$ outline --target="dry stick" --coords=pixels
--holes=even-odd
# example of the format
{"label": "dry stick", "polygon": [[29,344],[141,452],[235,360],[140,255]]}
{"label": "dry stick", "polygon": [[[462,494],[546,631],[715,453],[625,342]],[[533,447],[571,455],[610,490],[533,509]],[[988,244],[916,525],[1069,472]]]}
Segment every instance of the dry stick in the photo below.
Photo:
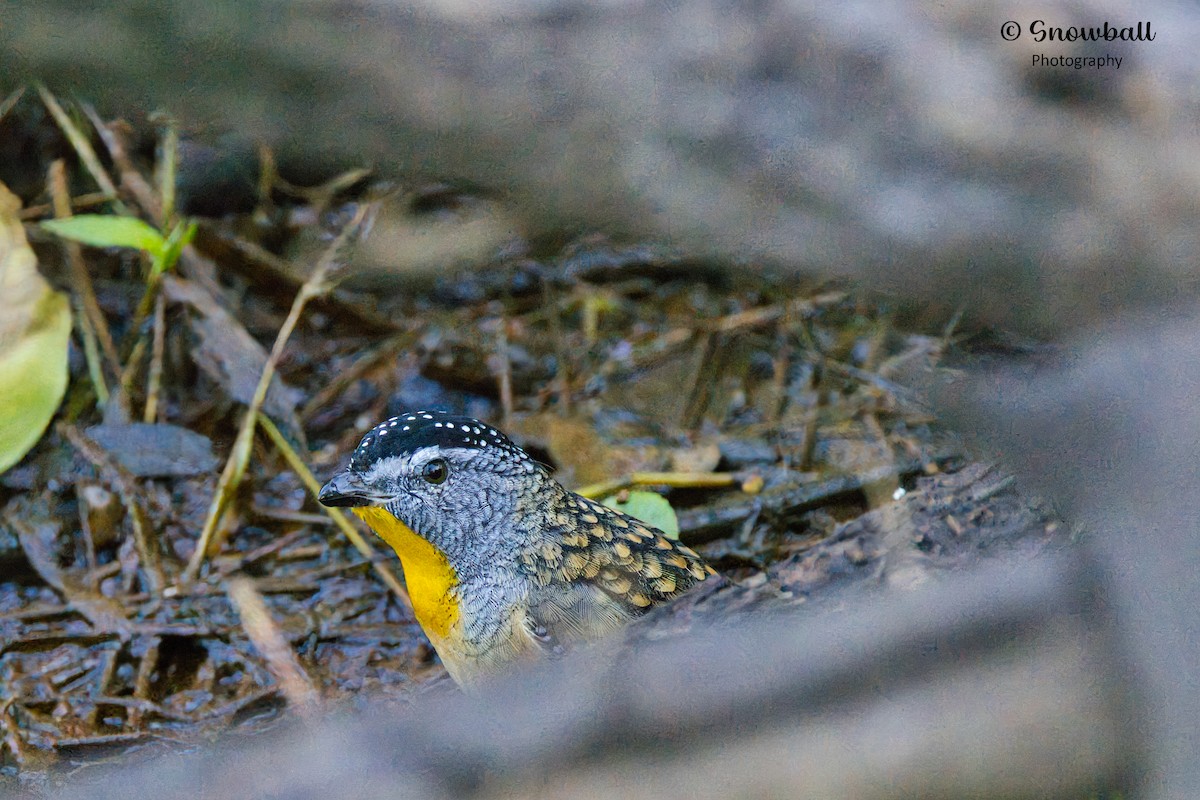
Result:
{"label": "dry stick", "polygon": [[156,295],[151,359],[147,384],[147,394],[143,417],[144,423],[155,423],[157,416],[159,395],[160,391],[165,344],[165,297],[159,291]]}
{"label": "dry stick", "polygon": [[[158,393],[162,388],[162,361],[167,339],[167,301],[163,299],[162,291],[156,291],[154,311],[154,342],[151,346],[150,357],[150,374],[146,382],[146,403],[142,416],[143,422],[154,422],[158,415]],[[179,157],[179,127],[174,120],[169,120],[160,151],[161,157],[158,173],[158,197],[160,201],[161,228],[165,231],[175,215],[175,175]],[[109,144],[109,151],[114,150]]]}
{"label": "dry stick", "polygon": [[581,299],[583,330],[586,345],[590,348],[595,345],[599,334],[599,319],[602,301],[597,290],[593,287],[585,284],[582,300]]}
{"label": "dry stick", "polygon": [[215,491],[206,520],[195,550],[181,578],[182,584],[193,581],[214,542],[213,538],[245,473],[250,458],[258,414],[275,373],[277,363],[308,301],[323,294],[327,289],[325,278],[333,266],[338,253],[359,228],[367,212],[367,205],[359,206],[353,218],[342,230],[318,262],[311,275],[301,287],[280,330],[264,367],[254,394],[248,407],[238,434]]}
{"label": "dry stick", "polygon": [[[296,511],[280,508],[275,508],[254,504],[250,509],[252,516],[275,521],[292,524],[325,526],[334,525],[333,521],[324,514]],[[259,425],[262,425],[265,417],[260,413]]]}
{"label": "dry stick", "polygon": [[691,431],[698,427],[711,400],[711,385],[717,380],[714,367],[718,365],[721,347],[726,343],[719,333],[700,332],[694,349],[694,359],[697,366],[695,378],[689,391],[680,423],[681,428],[686,431]]}
{"label": "dry stick", "polygon": [[134,166],[128,155],[127,149],[114,124],[106,123],[89,103],[81,103],[80,107],[91,122],[105,146],[119,175],[122,186],[132,195],[139,205],[158,227],[163,227],[163,208],[151,185]]}
{"label": "dry stick", "polygon": [[[134,686],[134,698],[138,700],[149,701],[151,682],[154,672],[158,669],[161,640],[157,635],[149,638],[148,646],[139,663]],[[130,707],[128,723],[130,727],[140,728],[142,723],[142,707]]]}
{"label": "dry stick", "polygon": [[[287,260],[270,252],[266,248],[237,236],[220,235],[221,245],[230,249],[232,253],[245,261],[255,280],[279,283],[286,286],[298,286],[303,282],[294,274],[291,266]],[[393,331],[399,326],[392,319],[386,318],[368,309],[360,302],[340,291],[335,290],[329,294],[327,300],[360,321],[372,331]],[[192,280],[200,283],[216,297],[224,292],[208,277],[197,277],[198,262],[191,267],[192,275],[187,268],[190,260],[197,262],[208,261],[195,253],[194,245],[189,245],[184,249],[181,265]]]}
{"label": "dry stick", "polygon": [[785,304],[778,304],[739,312],[709,321],[702,321],[697,324],[697,329],[710,331],[716,333],[727,333],[737,330],[765,325],[790,315],[811,313],[820,307],[839,302],[846,297],[846,292],[836,291],[826,293],[809,298],[795,300]]}
{"label": "dry stick", "polygon": [[[138,371],[146,350],[146,339],[136,333],[142,326],[144,315],[135,314],[136,327],[131,328],[130,335],[137,335],[124,367],[118,378],[117,393],[124,398],[123,402],[128,403]],[[157,283],[158,279],[153,277],[152,282]],[[126,342],[130,341],[127,334]],[[144,297],[149,297],[149,291]]]}
{"label": "dry stick", "polygon": [[[70,241],[65,241],[73,281],[89,323],[98,340],[104,356],[113,376],[120,375],[121,367],[115,344],[105,318],[98,304],[93,285],[83,261],[80,244]],[[72,214],[64,161],[60,159],[53,162],[50,168],[48,182],[56,219],[69,218]]]}
{"label": "dry stick", "polygon": [[[78,156],[97,184],[119,213],[129,216],[132,212],[118,199],[116,187],[100,162],[87,137],[82,134],[51,93],[42,84],[37,84],[37,89],[45,105],[74,148]],[[85,105],[84,109],[109,149],[115,163],[119,168],[124,165],[122,180],[138,197],[140,203],[153,215],[161,216],[161,209],[144,179],[131,178],[131,174],[139,178],[125,154],[122,144],[103,123],[94,110]],[[145,349],[143,340],[139,337],[133,347],[128,361],[122,369],[116,347],[108,336],[118,382],[117,394],[122,404],[127,404],[136,370]],[[151,309],[158,281],[152,280],[148,285],[131,327],[135,336],[140,329],[142,321]],[[102,327],[91,320],[97,331],[107,331],[107,326]]]}
{"label": "dry stick", "polygon": [[[874,443],[878,445],[883,455],[881,459],[884,466],[892,466],[896,460],[894,452],[888,441],[887,435],[874,412],[867,412],[860,415],[866,431],[870,436]],[[864,487],[864,491],[869,509],[874,509],[892,502],[895,490],[899,485],[899,476],[891,474],[887,478]]]}
{"label": "dry stick", "polygon": [[[96,681],[93,696],[98,697],[104,697],[118,666],[118,652],[123,649],[124,645],[118,642],[115,647],[111,646],[103,651],[101,658],[102,662]],[[98,704],[93,705],[86,718],[87,725],[93,729],[97,727],[102,707]]]}
{"label": "dry stick", "polygon": [[159,594],[165,583],[154,541],[151,537],[144,511],[138,501],[136,479],[104,450],[73,425],[62,424],[58,428],[82,455],[105,474],[116,487],[129,513],[134,532],[134,543],[146,575],[148,588],[151,594]]}
{"label": "dry stick", "polygon": [[287,639],[272,618],[263,598],[249,578],[233,577],[227,583],[227,595],[241,617],[243,629],[255,647],[267,662],[267,667],[272,674],[289,703],[305,716],[310,716],[319,710],[320,704],[319,692],[299,662]]}
{"label": "dry stick", "polygon": [[858,381],[877,390],[883,394],[900,399],[908,403],[920,406],[928,405],[912,390],[889,380],[878,373],[846,364],[827,357],[824,361],[825,368],[844,376]]}
{"label": "dry stick", "polygon": [[773,362],[773,372],[771,386],[771,407],[768,412],[766,421],[772,428],[778,428],[787,403],[787,384],[792,358],[792,351],[791,340],[787,333],[790,327],[790,314],[786,314],[776,327],[775,337],[778,344]]}
{"label": "dry stick", "polygon": [[386,359],[393,358],[407,348],[417,338],[417,333],[409,331],[390,338],[375,348],[361,355],[351,364],[336,375],[299,410],[300,421],[308,421],[315,413],[328,405],[355,381]]}
{"label": "dry stick", "polygon": [[158,167],[159,196],[161,203],[164,227],[172,222],[176,211],[176,181],[178,161],[179,129],[177,121],[172,118],[166,120],[166,125],[160,149],[161,158]]}
{"label": "dry stick", "polygon": [[100,352],[96,342],[96,334],[79,297],[75,296],[73,300],[75,319],[78,324],[83,341],[85,359],[93,389],[99,406],[103,407],[107,405],[110,396],[106,382],[104,378]]}
{"label": "dry stick", "polygon": [[[405,589],[393,573],[379,561],[374,550],[340,509],[321,506],[322,510],[332,519],[351,543],[370,563],[383,582],[392,590],[407,609],[412,610],[411,602]],[[320,490],[320,485],[306,465],[270,419],[260,412],[259,423],[279,450],[292,469],[300,478],[311,495],[316,499]]]}
{"label": "dry stick", "polygon": [[[216,573],[220,578],[225,578],[269,556],[277,554],[309,533],[306,529],[301,528],[279,537],[270,542],[216,567]],[[265,417],[260,414],[259,424],[263,426]]]}
{"label": "dry stick", "polygon": [[51,93],[39,82],[35,86],[44,104],[68,139],[83,164],[97,185],[121,214],[129,214],[128,210],[119,199],[116,187],[101,164],[87,137],[82,134]]}
{"label": "dry stick", "polygon": [[15,702],[15,698],[9,697],[0,704],[0,728],[3,732],[3,741],[17,767],[26,767],[31,766],[30,756],[19,725],[11,713],[11,709]]}
{"label": "dry stick", "polygon": [[97,560],[95,538],[89,516],[89,509],[91,505],[87,499],[87,491],[84,484],[78,481],[74,484],[77,501],[77,508],[81,532],[83,536],[85,551],[85,560],[88,571],[88,587],[94,591],[98,591],[101,583],[96,577]]}
{"label": "dry stick", "polygon": [[677,488],[718,488],[742,485],[744,476],[736,473],[651,472],[650,472],[634,472],[620,478],[590,485],[577,489],[576,493],[589,498],[606,497],[631,486],[665,486]]}
{"label": "dry stick", "polygon": [[547,321],[556,352],[556,370],[553,385],[558,397],[558,409],[560,417],[567,418],[571,416],[571,390],[568,365],[568,352],[559,307],[554,296],[550,280],[543,283],[543,306],[547,314]]}
{"label": "dry stick", "polygon": [[495,361],[495,370],[498,383],[498,389],[502,410],[502,426],[508,430],[512,425],[514,406],[511,363],[509,348],[508,323],[506,318],[502,317],[498,328]]}
{"label": "dry stick", "polygon": [[0,101],[0,122],[9,112],[20,100],[23,96],[26,90],[26,86],[21,86],[12,92],[2,101]]}
{"label": "dry stick", "polygon": [[[95,192],[78,195],[70,198],[70,206],[73,212],[79,211],[109,202],[110,198],[102,192]],[[55,207],[50,203],[27,206],[18,213],[18,218],[22,221],[30,221],[39,219],[53,213]]]}
{"label": "dry stick", "polygon": [[[152,361],[150,368],[147,404],[142,417],[147,422],[152,422],[157,412],[157,382],[161,377],[161,339],[163,335],[160,298],[161,279],[156,274],[147,281],[146,288],[135,313],[131,330],[137,337],[125,369],[120,376],[121,397],[128,397],[145,349],[145,342],[140,333],[143,321],[153,306],[156,314],[154,329],[156,361]],[[92,106],[84,103],[82,107],[104,144],[119,173],[122,186],[132,194],[138,204],[160,229],[165,229],[167,203],[159,199],[150,183],[145,179],[130,160],[125,143],[115,124],[105,123]],[[170,203],[174,203],[174,152],[173,150],[163,177],[165,193],[165,183],[171,180]],[[177,135],[173,140],[169,130],[167,140],[177,145]]]}

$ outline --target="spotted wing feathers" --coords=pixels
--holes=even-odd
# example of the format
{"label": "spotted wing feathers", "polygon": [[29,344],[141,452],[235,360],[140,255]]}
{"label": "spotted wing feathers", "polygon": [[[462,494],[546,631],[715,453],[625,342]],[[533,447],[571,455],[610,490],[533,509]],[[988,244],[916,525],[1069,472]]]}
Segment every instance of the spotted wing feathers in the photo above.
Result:
{"label": "spotted wing feathers", "polygon": [[524,561],[535,586],[530,606],[539,621],[560,638],[589,638],[600,635],[716,574],[693,550],[666,537],[662,532],[624,514],[587,499],[564,491],[560,501],[544,515],[548,528],[537,549],[526,554]]}

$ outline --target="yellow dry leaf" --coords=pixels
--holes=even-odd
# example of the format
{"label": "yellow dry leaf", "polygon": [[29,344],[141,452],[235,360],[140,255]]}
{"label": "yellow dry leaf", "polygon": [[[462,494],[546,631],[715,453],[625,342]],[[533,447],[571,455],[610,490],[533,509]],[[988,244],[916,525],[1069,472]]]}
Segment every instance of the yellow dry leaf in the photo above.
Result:
{"label": "yellow dry leaf", "polygon": [[37,270],[35,256],[28,244],[18,214],[21,201],[0,182],[0,473],[18,462],[41,437],[63,397],[68,381],[67,362],[71,317],[67,296],[53,290]]}

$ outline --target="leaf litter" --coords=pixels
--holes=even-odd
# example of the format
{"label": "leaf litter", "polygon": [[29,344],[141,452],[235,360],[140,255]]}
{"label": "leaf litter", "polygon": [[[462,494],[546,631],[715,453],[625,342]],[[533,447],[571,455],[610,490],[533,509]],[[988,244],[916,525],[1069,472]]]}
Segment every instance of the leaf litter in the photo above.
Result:
{"label": "leaf litter", "polygon": [[[43,279],[22,249],[20,289],[36,296],[17,331],[51,327],[44,372],[70,374],[67,400],[48,429],[67,382],[46,386],[27,421],[6,411],[0,425],[28,431],[0,482],[0,778],[41,782],[72,762],[119,756],[133,747],[199,741],[216,730],[269,727],[288,707],[303,712],[381,696],[402,702],[443,675],[410,612],[393,555],[373,546],[346,516],[315,503],[316,486],[340,467],[362,432],[384,417],[423,406],[465,413],[498,423],[569,485],[671,526],[740,588],[806,600],[847,575],[878,574],[887,509],[908,508],[913,548],[961,560],[978,529],[986,542],[1047,540],[1055,526],[1005,485],[972,506],[962,482],[987,480],[922,400],[959,346],[949,332],[905,332],[883,299],[859,297],[846,286],[738,277],[682,259],[663,247],[614,243],[593,235],[560,246],[496,241],[497,226],[479,224],[480,207],[445,187],[376,192],[360,170],[307,190],[277,181],[260,195],[258,209],[200,221],[194,242],[178,241],[176,267],[156,272],[149,255],[71,246],[34,227],[57,205],[128,218],[119,230],[161,242],[187,223],[148,181],[153,157],[140,160],[128,126],[104,123],[89,110],[96,131],[59,130],[75,151],[44,191],[33,190],[3,213],[10,250],[25,241],[18,218],[28,223]],[[468,225],[454,234],[454,252],[482,252],[464,239],[486,228],[491,256],[462,271],[385,273],[375,262],[369,291],[337,284],[379,196],[390,214],[405,211],[396,196],[411,198],[413,214],[450,202],[443,223],[469,207]],[[43,87],[38,90],[60,123],[72,118]],[[172,143],[174,127],[141,135]],[[998,498],[1016,506],[991,512],[980,505]],[[18,97],[10,117],[38,98]],[[397,222],[390,231],[429,228]]]}

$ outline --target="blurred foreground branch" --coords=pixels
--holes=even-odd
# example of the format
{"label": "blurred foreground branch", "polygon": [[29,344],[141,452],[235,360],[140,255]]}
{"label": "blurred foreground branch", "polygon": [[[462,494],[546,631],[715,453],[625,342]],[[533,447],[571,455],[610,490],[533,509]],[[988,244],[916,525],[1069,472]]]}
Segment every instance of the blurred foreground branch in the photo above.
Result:
{"label": "blurred foreground branch", "polygon": [[1127,785],[1139,754],[1139,733],[1127,693],[1128,677],[1096,574],[1075,549],[1019,566],[995,563],[974,574],[957,574],[944,585],[901,596],[882,613],[876,602],[859,602],[843,613],[758,615],[735,626],[604,655],[597,649],[491,687],[481,699],[450,692],[405,710],[386,707],[364,719],[332,720],[314,728],[299,728],[273,742],[239,743],[207,757],[174,756],[133,771],[126,766],[109,780],[78,785],[64,797],[115,798],[138,796],[181,798],[244,796],[249,785],[257,796],[315,796],[364,800],[377,797],[572,798],[681,794],[701,800],[730,797],[923,798],[1080,798],[1099,788]]}
{"label": "blurred foreground branch", "polygon": [[526,235],[555,238],[598,229],[624,239],[667,239],[691,258],[848,274],[953,309],[1023,327],[1079,325],[1117,308],[1178,295],[1182,265],[1200,261],[1200,234],[1193,222],[1200,193],[1191,165],[1200,161],[1195,55],[1187,44],[1200,36],[1200,19],[1172,4],[1043,3],[1035,16],[1063,26],[1152,20],[1159,34],[1153,42],[1054,43],[1054,55],[1119,55],[1119,70],[1034,68],[1030,61],[1047,47],[998,35],[1013,8],[905,0],[834,7],[810,3],[621,3],[587,6],[567,0],[509,0],[480,9],[471,4],[355,0],[339,2],[135,0],[117,5],[45,0],[6,4],[0,31],[0,56],[8,81],[43,79],[56,91],[102,98],[110,114],[161,106],[196,126],[227,128],[275,144],[285,161],[334,172],[337,161],[374,164],[394,175],[461,182],[508,198]]}

